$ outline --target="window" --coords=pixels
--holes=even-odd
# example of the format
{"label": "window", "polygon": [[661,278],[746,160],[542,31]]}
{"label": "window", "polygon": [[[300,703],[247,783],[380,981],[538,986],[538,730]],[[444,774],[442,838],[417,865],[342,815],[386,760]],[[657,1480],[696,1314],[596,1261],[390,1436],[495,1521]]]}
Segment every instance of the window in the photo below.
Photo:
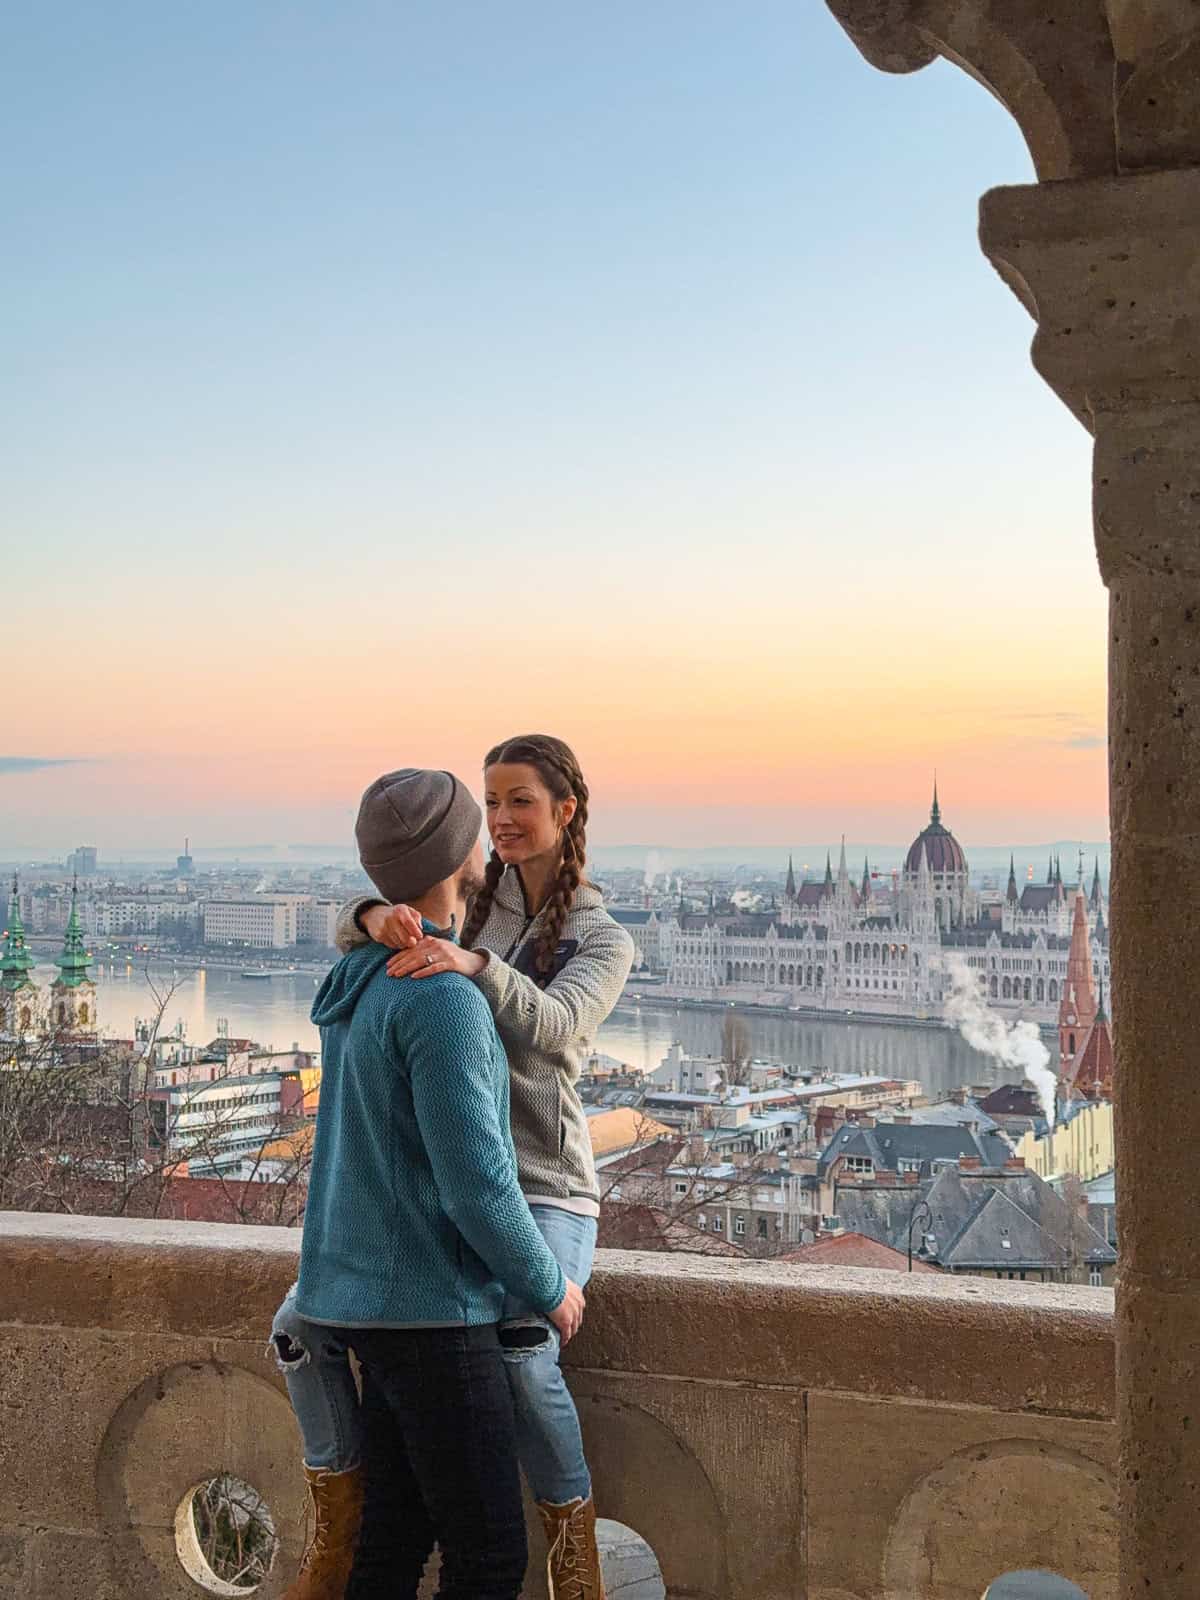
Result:
{"label": "window", "polygon": [[735,1234],[740,1237],[744,1236],[746,1231],[746,1222],[744,1216],[738,1216],[735,1221]]}
{"label": "window", "polygon": [[688,1186],[686,1182],[678,1181],[674,1183],[674,1192],[676,1196],[682,1196],[687,1194]]}
{"label": "window", "polygon": [[1103,1272],[1101,1267],[1092,1264],[1089,1268],[1089,1285],[1092,1287],[1099,1287],[1103,1286]]}
{"label": "window", "polygon": [[712,1231],[715,1233],[723,1233],[723,1220],[718,1216],[714,1216],[712,1224]]}

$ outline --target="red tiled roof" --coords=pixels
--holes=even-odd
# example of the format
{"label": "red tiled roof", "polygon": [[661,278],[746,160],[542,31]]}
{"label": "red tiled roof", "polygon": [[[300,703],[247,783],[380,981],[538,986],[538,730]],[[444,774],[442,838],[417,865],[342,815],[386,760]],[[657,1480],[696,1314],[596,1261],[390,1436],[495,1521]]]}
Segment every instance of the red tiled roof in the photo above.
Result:
{"label": "red tiled roof", "polygon": [[[811,1265],[835,1265],[907,1271],[907,1256],[887,1245],[856,1232],[846,1232],[820,1239],[776,1259],[788,1264]],[[936,1272],[940,1269],[929,1263],[914,1258],[912,1271],[917,1272]]]}
{"label": "red tiled roof", "polygon": [[1102,1014],[1093,1024],[1084,1047],[1070,1068],[1072,1087],[1077,1095],[1090,1099],[1113,1099],[1115,1059],[1110,1026],[1106,1016]]}

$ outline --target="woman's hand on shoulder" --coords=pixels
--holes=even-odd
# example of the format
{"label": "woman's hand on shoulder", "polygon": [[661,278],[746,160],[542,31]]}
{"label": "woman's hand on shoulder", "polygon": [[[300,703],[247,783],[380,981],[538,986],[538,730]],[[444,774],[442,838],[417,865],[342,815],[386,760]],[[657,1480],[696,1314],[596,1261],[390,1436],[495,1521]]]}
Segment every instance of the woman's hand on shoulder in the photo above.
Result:
{"label": "woman's hand on shoulder", "polygon": [[397,950],[409,950],[419,943],[423,936],[422,919],[418,913],[406,904],[389,905],[377,904],[360,913],[359,920],[364,930],[373,941]]}
{"label": "woman's hand on shoulder", "polygon": [[484,954],[463,948],[452,941],[431,937],[422,937],[413,947],[393,956],[387,964],[387,972],[393,977],[425,978],[443,972],[457,972],[468,978],[474,979],[482,972],[487,959]]}

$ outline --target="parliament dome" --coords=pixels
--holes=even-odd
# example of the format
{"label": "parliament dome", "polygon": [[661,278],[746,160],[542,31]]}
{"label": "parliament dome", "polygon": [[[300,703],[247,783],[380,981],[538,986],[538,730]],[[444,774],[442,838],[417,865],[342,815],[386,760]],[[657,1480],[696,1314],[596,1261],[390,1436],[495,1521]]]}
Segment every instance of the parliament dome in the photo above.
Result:
{"label": "parliament dome", "polygon": [[935,783],[929,824],[918,836],[911,846],[906,859],[906,872],[915,875],[920,872],[923,849],[931,874],[968,874],[967,862],[961,846],[952,833],[942,824],[936,784]]}

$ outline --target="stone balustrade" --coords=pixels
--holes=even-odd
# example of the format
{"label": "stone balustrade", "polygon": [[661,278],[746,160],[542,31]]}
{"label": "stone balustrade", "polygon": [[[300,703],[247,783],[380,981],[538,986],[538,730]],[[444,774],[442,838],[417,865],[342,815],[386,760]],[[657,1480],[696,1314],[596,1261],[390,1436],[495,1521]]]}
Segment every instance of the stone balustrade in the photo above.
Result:
{"label": "stone balustrade", "polygon": [[[631,1253],[601,1255],[584,1332],[570,1349],[571,1382],[580,1403],[601,1511],[635,1530],[653,1546],[671,1595],[724,1600],[979,1600],[1000,1573],[1042,1567],[1074,1581],[1091,1600],[1116,1597],[1112,1305],[1111,1291]],[[0,1213],[0,1600],[194,1600],[206,1591],[183,1571],[177,1552],[177,1518],[192,1489],[226,1471],[254,1486],[269,1503],[283,1546],[275,1569],[256,1594],[273,1600],[294,1568],[304,1534],[297,1433],[281,1381],[263,1347],[272,1314],[295,1272],[299,1236],[289,1230]],[[541,1594],[535,1560],[528,1592]]]}

